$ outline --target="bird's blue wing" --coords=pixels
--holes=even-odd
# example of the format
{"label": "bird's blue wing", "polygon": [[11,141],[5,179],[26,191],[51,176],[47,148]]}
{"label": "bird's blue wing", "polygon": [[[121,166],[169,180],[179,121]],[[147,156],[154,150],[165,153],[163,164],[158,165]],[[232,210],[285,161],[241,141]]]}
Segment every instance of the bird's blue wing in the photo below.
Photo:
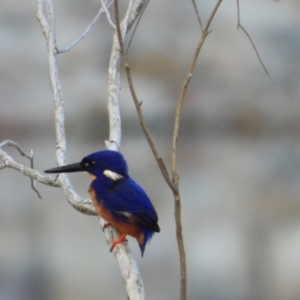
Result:
{"label": "bird's blue wing", "polygon": [[[149,230],[156,232],[160,231],[158,224],[157,225],[158,219],[157,214],[150,200],[145,192],[135,181],[128,177],[121,180],[116,181],[111,187],[102,189],[96,188],[95,187],[95,191],[98,191],[102,194],[97,196],[98,199],[102,199],[104,206],[118,219],[126,221],[133,220],[139,225],[144,227]],[[97,184],[96,182],[93,183]]]}

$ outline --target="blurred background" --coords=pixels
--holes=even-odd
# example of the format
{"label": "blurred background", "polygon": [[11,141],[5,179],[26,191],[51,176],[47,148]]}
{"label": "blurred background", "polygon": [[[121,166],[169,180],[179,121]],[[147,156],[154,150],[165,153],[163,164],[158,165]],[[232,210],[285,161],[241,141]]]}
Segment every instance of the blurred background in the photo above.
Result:
{"label": "blurred background", "polygon": [[[223,1],[212,25],[213,31],[207,39],[201,53],[184,102],[178,149],[178,168],[182,201],[182,214],[188,273],[188,300],[300,300],[300,89],[300,1],[245,0],[240,3],[242,25],[248,30],[275,85],[266,75],[248,39],[241,30],[237,31],[236,0]],[[0,300],[126,299],[124,284],[117,264],[106,243],[97,218],[80,214],[67,203],[61,190],[37,184],[43,199],[39,199],[32,189],[28,178],[11,169],[2,169],[0,173]],[[0,0],[0,141],[11,138],[27,150],[33,149],[35,154],[35,168],[40,171],[56,166],[52,95],[49,84],[46,44],[36,17],[37,1]],[[191,1],[150,1],[140,23],[129,52],[135,86],[148,125],[159,152],[169,168],[172,130],[175,108],[186,72],[200,36],[200,31]],[[108,138],[107,97],[107,70],[113,31],[107,24],[106,18],[102,17],[84,40],[70,52],[59,55],[59,70],[65,100],[68,152],[67,163],[77,162],[85,155],[104,148],[103,141]],[[137,260],[145,285],[147,299],[179,299],[179,262],[175,234],[173,197],[165,183],[140,128],[124,74],[122,80],[121,103],[123,133],[121,149],[128,162],[131,174],[146,190],[158,212],[161,233],[155,235],[142,258],[136,241],[129,237],[129,244]],[[99,9],[99,1],[55,0],[55,7],[58,45],[61,49],[73,42],[85,29]],[[80,196],[87,197],[88,177],[81,174],[71,175],[72,182]],[[216,1],[197,0],[197,4],[203,21],[207,19]],[[14,148],[4,148],[17,162],[29,164]]]}

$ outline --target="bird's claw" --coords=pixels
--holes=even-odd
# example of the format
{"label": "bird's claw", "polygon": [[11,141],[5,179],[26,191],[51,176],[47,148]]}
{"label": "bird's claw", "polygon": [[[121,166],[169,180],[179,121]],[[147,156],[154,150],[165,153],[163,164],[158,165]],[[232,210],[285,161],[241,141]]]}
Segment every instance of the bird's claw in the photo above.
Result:
{"label": "bird's claw", "polygon": [[102,229],[103,229],[104,232],[104,228],[105,229],[110,226],[112,225],[108,222],[104,224]]}

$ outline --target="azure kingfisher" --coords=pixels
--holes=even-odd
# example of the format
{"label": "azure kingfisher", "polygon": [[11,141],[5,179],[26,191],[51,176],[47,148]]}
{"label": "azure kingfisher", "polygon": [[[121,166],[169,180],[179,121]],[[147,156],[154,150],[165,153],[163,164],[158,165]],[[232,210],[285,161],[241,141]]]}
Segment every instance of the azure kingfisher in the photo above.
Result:
{"label": "azure kingfisher", "polygon": [[104,226],[104,228],[110,225],[114,226],[120,233],[120,237],[113,242],[110,249],[111,252],[116,245],[125,241],[127,234],[136,238],[141,250],[142,257],[147,243],[152,237],[155,232],[160,232],[157,214],[149,198],[141,186],[140,186],[129,176],[126,162],[121,153],[109,150],[103,150],[91,154],[83,158],[80,162],[46,170],[45,173],[66,173],[82,171],[87,172],[91,175],[92,181],[89,187],[88,192],[96,209],[97,214],[107,222]]}

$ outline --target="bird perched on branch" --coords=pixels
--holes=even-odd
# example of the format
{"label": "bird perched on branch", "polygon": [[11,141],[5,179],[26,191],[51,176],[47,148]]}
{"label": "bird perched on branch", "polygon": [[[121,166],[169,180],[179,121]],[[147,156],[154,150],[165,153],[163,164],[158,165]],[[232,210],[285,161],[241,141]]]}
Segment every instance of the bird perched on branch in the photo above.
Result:
{"label": "bird perched on branch", "polygon": [[136,238],[141,250],[142,257],[147,243],[151,239],[154,233],[160,231],[157,214],[150,200],[143,189],[128,175],[128,170],[126,162],[121,153],[109,150],[98,151],[83,158],[81,162],[45,170],[46,173],[66,173],[82,171],[87,172],[91,175],[92,181],[88,191],[98,214],[101,217],[107,222],[104,227],[111,225],[115,227],[120,233],[120,237],[111,244],[110,251],[112,251],[116,245],[125,241],[127,234]]}

